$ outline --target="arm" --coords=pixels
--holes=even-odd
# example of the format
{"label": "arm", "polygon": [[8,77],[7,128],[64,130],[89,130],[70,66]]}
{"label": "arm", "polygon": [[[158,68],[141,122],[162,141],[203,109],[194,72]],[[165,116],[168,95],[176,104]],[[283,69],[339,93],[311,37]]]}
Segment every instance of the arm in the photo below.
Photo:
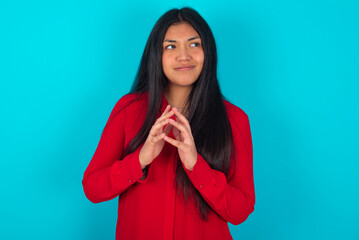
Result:
{"label": "arm", "polygon": [[222,172],[212,169],[203,158],[200,154],[197,154],[197,161],[192,171],[189,170],[184,167],[187,174],[194,186],[200,193],[205,200],[212,208],[216,212],[225,220],[236,225],[241,223],[246,220],[248,216],[254,211],[255,197],[253,175],[253,162],[252,143],[249,122],[246,114],[239,122],[238,130],[234,130],[233,138],[236,154],[236,156],[232,156],[231,162],[237,162],[231,166],[236,168],[229,171],[233,172],[233,176],[227,183],[227,178]]}
{"label": "arm", "polygon": [[143,175],[140,163],[138,159],[140,148],[125,157],[120,162],[120,158],[124,149],[124,112],[123,108],[127,105],[126,97],[122,97],[116,104],[109,118],[101,136],[98,146],[84,174],[82,182],[84,191],[86,196],[91,202],[96,203],[113,199],[137,181],[141,181],[140,179]]}

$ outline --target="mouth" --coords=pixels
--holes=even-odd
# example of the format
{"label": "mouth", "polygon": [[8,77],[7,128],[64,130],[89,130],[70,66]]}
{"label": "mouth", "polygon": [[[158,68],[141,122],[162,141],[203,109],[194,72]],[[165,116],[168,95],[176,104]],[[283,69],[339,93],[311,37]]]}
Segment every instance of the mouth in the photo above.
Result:
{"label": "mouth", "polygon": [[182,66],[178,67],[175,67],[174,70],[179,71],[186,71],[191,70],[195,68],[195,66]]}

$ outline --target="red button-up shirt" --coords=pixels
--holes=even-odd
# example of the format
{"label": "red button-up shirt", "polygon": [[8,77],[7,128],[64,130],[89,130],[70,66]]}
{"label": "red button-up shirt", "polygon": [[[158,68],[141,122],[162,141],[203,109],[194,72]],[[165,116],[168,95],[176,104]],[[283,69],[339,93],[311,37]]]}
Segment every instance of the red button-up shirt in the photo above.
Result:
{"label": "red button-up shirt", "polygon": [[[82,182],[85,194],[89,200],[95,203],[106,201],[118,197],[118,217],[116,233],[116,239],[152,239],[156,240],[165,239],[207,240],[232,239],[228,226],[228,222],[236,225],[242,223],[253,212],[255,201],[253,174],[253,159],[251,135],[248,118],[244,111],[224,100],[229,120],[231,125],[236,155],[231,157],[231,161],[236,161],[235,168],[230,168],[228,178],[221,172],[211,168],[199,153],[197,157],[197,161],[192,171],[185,170],[190,180],[211,208],[208,217],[208,222],[202,219],[193,200],[185,201],[181,195],[177,193],[175,185],[175,176],[178,156],[177,149],[173,146],[167,143],[158,157],[150,164],[147,177],[143,179],[143,173],[139,161],[140,147],[134,152],[120,160],[121,155],[125,148],[136,135],[144,122],[148,103],[147,95],[127,94],[118,101],[110,115],[92,159],[85,172]],[[163,112],[168,103],[163,94],[161,106],[161,112]]]}

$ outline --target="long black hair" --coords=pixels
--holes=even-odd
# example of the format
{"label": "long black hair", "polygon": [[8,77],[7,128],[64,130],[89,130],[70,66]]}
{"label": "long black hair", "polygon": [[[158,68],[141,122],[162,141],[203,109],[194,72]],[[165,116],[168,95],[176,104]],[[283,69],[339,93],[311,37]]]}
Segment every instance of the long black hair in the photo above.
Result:
{"label": "long black hair", "polygon": [[[162,64],[162,57],[163,41],[167,30],[171,25],[183,22],[189,23],[198,33],[201,39],[204,53],[204,61],[202,71],[197,81],[194,83],[187,100],[187,117],[190,124],[198,153],[204,158],[211,168],[223,172],[227,177],[233,147],[232,132],[224,104],[217,77],[217,54],[215,42],[213,35],[207,23],[195,10],[186,7],[181,9],[173,9],[165,13],[157,22],[151,32],[145,47],[137,74],[130,93],[137,93],[148,94],[148,106],[145,121],[142,127],[136,136],[129,144],[126,148],[122,157],[133,152],[144,143],[155,121],[160,109],[162,95],[167,85],[168,81],[163,71]],[[209,210],[209,206],[198,192],[193,186],[183,168],[180,159],[176,169],[176,181],[178,192],[184,196],[187,201],[189,197],[193,197],[203,219],[207,221],[207,215]]]}

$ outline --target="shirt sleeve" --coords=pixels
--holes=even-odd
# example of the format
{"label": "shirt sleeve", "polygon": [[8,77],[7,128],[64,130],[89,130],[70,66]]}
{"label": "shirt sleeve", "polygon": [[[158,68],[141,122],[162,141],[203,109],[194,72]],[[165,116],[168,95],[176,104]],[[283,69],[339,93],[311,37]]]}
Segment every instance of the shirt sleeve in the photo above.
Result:
{"label": "shirt sleeve", "polygon": [[232,154],[231,161],[237,163],[232,165],[236,169],[230,169],[230,172],[234,172],[229,181],[223,172],[212,169],[199,153],[198,155],[196,164],[191,172],[185,168],[184,168],[191,182],[214,211],[218,214],[225,220],[235,225],[239,224],[245,221],[250,214],[254,211],[255,198],[253,172],[253,158],[252,143],[249,122],[247,115],[239,122],[238,130],[235,130],[233,136],[234,145],[236,154]]}
{"label": "shirt sleeve", "polygon": [[139,160],[140,147],[134,152],[125,156],[121,161],[120,159],[124,149],[124,112],[123,107],[125,103],[122,97],[117,103],[112,111],[110,116],[102,133],[99,143],[93,156],[87,168],[84,173],[82,183],[85,195],[91,202],[96,203],[109,200],[114,198],[136,182],[144,182],[148,179],[141,180],[143,174]]}

